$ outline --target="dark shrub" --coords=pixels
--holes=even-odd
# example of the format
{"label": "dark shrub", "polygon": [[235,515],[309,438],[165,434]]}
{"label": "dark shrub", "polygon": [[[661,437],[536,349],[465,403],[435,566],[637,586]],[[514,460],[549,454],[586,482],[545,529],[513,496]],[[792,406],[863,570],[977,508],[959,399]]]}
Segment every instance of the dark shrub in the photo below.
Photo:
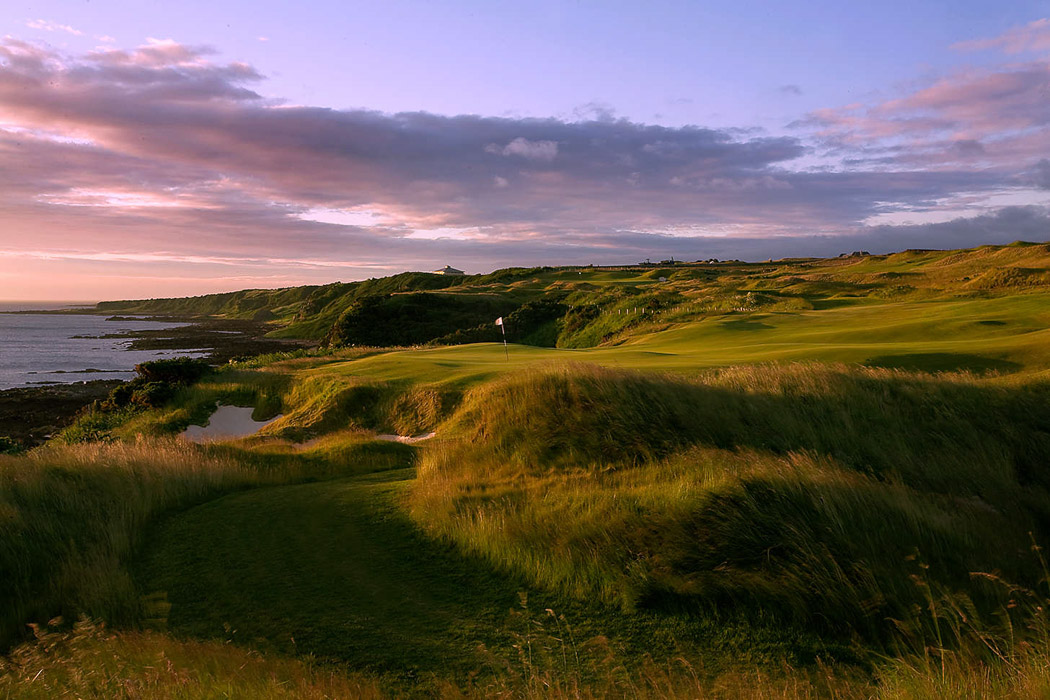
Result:
{"label": "dark shrub", "polygon": [[167,382],[175,384],[189,384],[198,380],[212,368],[204,361],[197,359],[184,357],[151,361],[138,364],[134,368],[140,379],[145,382]]}
{"label": "dark shrub", "polygon": [[130,402],[132,405],[144,407],[157,407],[162,405],[174,396],[175,388],[172,384],[160,382],[149,382],[135,389],[131,395]]}
{"label": "dark shrub", "polygon": [[105,404],[107,408],[121,408],[125,406],[129,403],[134,392],[134,387],[130,384],[126,383],[116,387],[111,391]]}
{"label": "dark shrub", "polygon": [[0,454],[16,454],[22,451],[22,447],[20,443],[10,437],[0,436]]}

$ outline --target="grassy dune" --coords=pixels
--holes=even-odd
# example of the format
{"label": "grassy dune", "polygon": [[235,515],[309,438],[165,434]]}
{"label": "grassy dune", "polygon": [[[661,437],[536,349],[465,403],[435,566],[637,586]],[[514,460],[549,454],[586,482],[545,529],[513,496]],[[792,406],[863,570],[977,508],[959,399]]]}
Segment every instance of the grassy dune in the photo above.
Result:
{"label": "grassy dune", "polygon": [[227,644],[176,640],[161,634],[146,632],[113,633],[98,624],[81,621],[71,630],[37,629],[37,640],[20,646],[0,662],[0,697],[48,700],[59,697],[125,699],[239,698],[325,700],[332,698],[359,698],[363,700],[386,697],[373,679],[297,660],[269,657]]}
{"label": "grassy dune", "polygon": [[126,443],[46,447],[21,457],[0,457],[0,578],[4,591],[4,604],[0,612],[0,645],[6,646],[26,633],[24,623],[44,621],[61,614],[72,620],[83,613],[119,622],[130,622],[141,618],[141,596],[125,566],[143,542],[148,526],[158,518],[238,489],[327,478],[404,463],[404,449],[394,444],[371,452],[372,459],[347,462],[339,459],[257,452],[248,457],[239,450],[217,447],[207,450],[171,441],[150,440]]}
{"label": "grassy dune", "polygon": [[[232,318],[270,318],[273,335],[365,345],[387,345],[437,341],[458,343],[497,338],[489,322],[498,314],[514,320],[507,328],[513,340],[575,348],[591,347],[650,332],[662,325],[726,314],[753,313],[795,313],[871,305],[1017,296],[1047,290],[1050,249],[1044,244],[1019,243],[1008,246],[987,246],[961,251],[907,251],[891,255],[749,263],[688,264],[665,268],[630,266],[615,268],[514,268],[489,274],[450,278],[422,273],[407,273],[355,283],[272,290],[254,290],[182,299],[106,302],[99,305],[100,312],[206,314]],[[554,317],[534,313],[540,301],[548,311],[558,308]],[[533,314],[524,311],[532,303]]]}
{"label": "grassy dune", "polygon": [[828,630],[878,634],[888,618],[904,618],[923,597],[910,578],[916,552],[938,584],[983,593],[969,584],[969,571],[999,571],[1012,580],[1034,583],[1043,573],[1030,553],[1029,531],[1045,538],[1050,520],[1050,477],[1044,467],[1050,451],[1050,386],[1003,387],[966,375],[914,376],[895,371],[797,366],[729,369],[692,380],[571,366],[538,370],[482,386],[471,393],[446,427],[444,442],[426,448],[412,495],[412,514],[425,528],[541,585],[632,607],[695,604],[715,611],[735,607],[781,615]]}
{"label": "grassy dune", "polygon": [[[268,356],[225,366],[156,409],[85,415],[54,444],[21,457],[0,457],[0,642],[11,651],[0,665],[0,697],[328,697],[423,693],[439,697],[840,697],[844,698],[1045,697],[1050,691],[1050,580],[1039,545],[1050,535],[1050,247],[1020,244],[960,251],[909,251],[887,256],[651,268],[514,270],[451,281],[409,275],[344,285],[107,306],[107,310],[178,311],[275,318],[274,333],[353,331],[361,308],[424,304],[426,294],[485,297],[480,306],[547,300],[532,336],[553,347],[488,343],[412,348],[335,347]],[[189,423],[204,420],[218,402],[254,407],[258,418],[282,415],[258,435],[205,448],[170,440]],[[432,431],[438,436],[414,446],[375,441],[375,433],[415,435]],[[83,613],[107,623],[43,625],[56,614],[74,621]],[[27,622],[36,622],[39,639],[27,641]]]}
{"label": "grassy dune", "polygon": [[[1029,650],[991,666],[952,656],[943,665],[918,658],[890,662],[873,677],[826,665],[808,669],[750,670],[710,674],[677,660],[665,664],[647,663],[638,673],[628,674],[606,655],[563,662],[559,643],[542,634],[533,634],[533,658],[495,678],[463,686],[439,682],[426,695],[439,698],[600,698],[611,697],[730,700],[796,700],[831,697],[843,700],[965,700],[990,697],[1017,700],[1045,697],[1050,691],[1050,670],[1046,650]],[[124,699],[151,698],[295,698],[305,700],[337,698],[386,698],[394,694],[373,678],[305,660],[282,658],[221,643],[176,640],[166,635],[147,632],[113,633],[95,624],[81,622],[70,632],[41,631],[39,641],[19,647],[0,662],[0,696],[33,700],[61,697]]]}

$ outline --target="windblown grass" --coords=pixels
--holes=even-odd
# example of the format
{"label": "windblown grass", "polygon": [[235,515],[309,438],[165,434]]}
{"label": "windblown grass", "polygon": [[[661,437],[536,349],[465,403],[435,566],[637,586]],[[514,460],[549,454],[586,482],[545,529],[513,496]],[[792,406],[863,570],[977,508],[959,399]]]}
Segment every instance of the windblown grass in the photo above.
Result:
{"label": "windblown grass", "polygon": [[[430,691],[448,697],[974,698],[1050,696],[1046,571],[1029,546],[1050,536],[1050,323],[1046,244],[835,259],[602,270],[536,269],[462,281],[447,294],[562,299],[570,311],[543,332],[563,349],[479,344],[454,348],[297,351],[229,365],[156,410],[84,415],[61,439],[104,442],[0,458],[0,646],[24,638],[24,622],[85,613],[119,624],[142,619],[142,579],[132,580],[126,565],[133,557],[159,596],[171,595],[171,630],[292,653],[311,652],[406,677],[425,667],[437,676],[391,684],[217,644],[176,641],[154,633],[109,633],[91,625],[41,631],[39,640],[17,648],[0,669],[0,696],[311,697]],[[363,285],[209,297],[223,313],[253,315],[276,302],[272,315],[321,338]],[[218,402],[255,407],[257,417],[285,415],[260,435],[206,449],[138,436],[166,436],[204,418]],[[220,497],[234,490],[411,466],[415,448],[369,441],[372,432],[419,433],[435,429],[413,483],[410,471]],[[520,586],[576,607],[582,621],[522,607],[504,624],[507,601]],[[653,658],[598,631],[599,625],[629,627]],[[409,290],[415,278],[376,280],[384,293]],[[750,668],[728,667],[729,650],[754,652]],[[489,667],[473,673],[478,640],[489,644]],[[681,658],[666,653],[669,630],[683,632]],[[540,363],[580,359],[606,367]],[[824,649],[843,655],[808,665]],[[768,663],[781,652],[790,657],[782,669]],[[510,651],[492,646],[508,631]]]}
{"label": "windblown grass", "polygon": [[801,366],[734,368],[687,380],[577,366],[551,367],[480,387],[468,394],[440,443],[427,445],[409,506],[421,526],[543,586],[633,607],[749,610],[759,615],[772,614],[828,631],[883,636],[887,617],[901,617],[917,602],[906,559],[918,549],[939,583],[970,588],[969,571],[999,571],[1013,580],[1030,581],[1038,574],[1026,556],[1029,530],[1044,534],[1050,519],[1049,475],[1043,467],[1050,450],[1050,394],[1044,385],[1000,385],[968,375],[914,375],[886,370]]}
{"label": "windblown grass", "polygon": [[[118,622],[135,619],[139,611],[139,595],[123,564],[135,551],[151,522],[160,515],[217,497],[231,490],[329,477],[350,473],[356,466],[343,461],[248,454],[222,447],[205,449],[177,441],[151,440],[128,443],[100,443],[42,448],[20,457],[0,457],[0,587],[4,592],[4,604],[0,610],[0,646],[7,646],[25,633],[24,623],[64,615],[72,620],[79,612]],[[400,445],[385,449],[396,452]]]}
{"label": "windblown grass", "polygon": [[386,697],[374,680],[362,675],[348,675],[335,668],[318,666],[307,661],[268,657],[230,645],[212,642],[179,641],[158,633],[142,632],[111,633],[100,625],[83,620],[70,631],[36,628],[36,641],[21,645],[0,662],[0,697],[48,700],[55,698],[104,698],[108,700],[228,698],[327,700],[333,698],[359,698],[363,700]]}
{"label": "windblown grass", "polygon": [[[576,700],[620,697],[680,700],[807,700],[826,697],[842,700],[969,700],[980,698],[1029,700],[1050,695],[1050,650],[1044,646],[1022,646],[994,660],[967,653],[948,653],[943,659],[912,655],[886,661],[873,674],[821,662],[809,668],[755,668],[714,672],[680,658],[659,662],[650,659],[629,669],[604,639],[575,640],[572,629],[551,610],[534,616],[525,607],[512,616],[509,642],[517,655],[514,661],[494,660],[490,671],[465,684],[432,678],[426,696],[451,699],[483,698]],[[115,632],[83,619],[70,630],[38,627],[35,640],[21,645],[0,661],[0,697],[29,700],[58,698],[157,699],[230,698],[293,698],[305,700],[401,697],[405,686],[307,660],[264,654],[223,643],[178,640],[155,632]]]}

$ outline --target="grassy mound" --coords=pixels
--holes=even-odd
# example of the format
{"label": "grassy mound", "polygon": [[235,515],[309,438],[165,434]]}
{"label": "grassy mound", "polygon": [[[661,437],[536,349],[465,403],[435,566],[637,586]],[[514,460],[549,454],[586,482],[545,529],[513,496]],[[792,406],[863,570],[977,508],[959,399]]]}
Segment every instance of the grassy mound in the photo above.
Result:
{"label": "grassy mound", "polygon": [[74,619],[80,612],[118,622],[137,619],[141,601],[124,565],[141,543],[148,525],[160,516],[244,488],[332,477],[374,468],[394,459],[390,466],[404,465],[403,445],[384,446],[362,465],[358,453],[344,449],[346,459],[333,459],[332,448],[318,455],[255,452],[249,456],[235,449],[218,446],[208,449],[173,441],[144,440],[136,443],[100,443],[39,449],[20,457],[0,457],[0,585],[4,591],[4,604],[0,610],[0,648],[8,645],[25,633],[24,622],[46,620],[58,614]]}
{"label": "grassy mound", "polygon": [[[822,664],[814,669],[730,670],[707,677],[704,669],[679,660],[666,664],[647,662],[637,672],[628,672],[597,641],[567,654],[565,640],[539,627],[518,637],[529,653],[518,668],[507,666],[499,676],[462,685],[438,681],[429,688],[426,696],[459,700],[466,698],[583,699],[623,697],[669,700],[798,700],[804,698],[834,697],[843,700],[961,700],[989,697],[1022,700],[1045,697],[1050,690],[1050,665],[1046,648],[1031,648],[1008,655],[994,663],[981,662],[968,655],[952,655],[940,661],[917,657],[890,661],[872,679],[850,670]],[[111,632],[101,626],[83,620],[67,633],[38,628],[36,641],[22,645],[0,662],[0,693],[6,698],[50,700],[57,697],[125,699],[152,698],[158,699],[237,698],[321,700],[331,698],[359,698],[363,700],[405,696],[405,687],[392,687],[371,677],[301,659],[265,655],[223,643],[178,640],[153,632]]]}
{"label": "grassy mound", "polygon": [[980,594],[969,582],[970,571],[1000,571],[1015,580],[1033,581],[1040,573],[1030,555],[1028,533],[1050,534],[1050,474],[1044,467],[1050,448],[1050,390],[1044,385],[1004,385],[965,374],[913,375],[887,370],[794,365],[729,369],[690,380],[578,366],[549,367],[485,385],[469,393],[445,433],[450,438],[426,449],[411,499],[412,513],[424,527],[544,586],[633,606],[731,608],[774,614],[835,631],[884,632],[886,617],[903,617],[923,596],[912,580],[916,553],[938,583]]}
{"label": "grassy mound", "polygon": [[363,700],[386,697],[374,680],[364,676],[353,676],[301,660],[272,658],[225,644],[176,640],[157,633],[141,632],[113,633],[96,624],[81,620],[71,632],[37,628],[37,641],[22,645],[0,662],[0,695],[6,698],[50,700],[57,697],[127,699],[252,698],[263,700],[282,698],[321,700],[332,698],[359,698]]}
{"label": "grassy mound", "polygon": [[451,412],[460,399],[462,393],[456,388],[438,384],[409,384],[402,382],[371,381],[348,377],[315,376],[306,378],[293,386],[283,399],[288,412],[268,428],[268,433],[298,440],[323,434],[334,430],[353,429],[403,435],[415,435],[430,431]]}
{"label": "grassy mound", "polygon": [[411,345],[434,341],[453,344],[494,340],[491,320],[534,303],[505,326],[511,342],[570,348],[591,347],[641,336],[661,325],[729,314],[826,311],[892,302],[918,302],[953,299],[986,299],[1045,292],[1050,284],[1050,248],[1044,244],[1021,244],[950,251],[905,251],[897,254],[824,259],[795,259],[761,263],[689,263],[666,268],[646,266],[507,269],[484,275],[449,277],[424,273],[406,273],[358,282],[272,290],[250,290],[182,299],[164,299],[100,303],[99,312],[203,314],[268,322],[271,335],[361,345]]}

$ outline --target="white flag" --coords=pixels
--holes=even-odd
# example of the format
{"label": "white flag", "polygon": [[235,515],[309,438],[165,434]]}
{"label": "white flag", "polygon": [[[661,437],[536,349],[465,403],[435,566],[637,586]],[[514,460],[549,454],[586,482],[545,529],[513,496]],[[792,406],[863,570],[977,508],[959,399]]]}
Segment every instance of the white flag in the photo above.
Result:
{"label": "white flag", "polygon": [[495,325],[499,326],[503,326],[503,321],[502,317],[496,318]]}

